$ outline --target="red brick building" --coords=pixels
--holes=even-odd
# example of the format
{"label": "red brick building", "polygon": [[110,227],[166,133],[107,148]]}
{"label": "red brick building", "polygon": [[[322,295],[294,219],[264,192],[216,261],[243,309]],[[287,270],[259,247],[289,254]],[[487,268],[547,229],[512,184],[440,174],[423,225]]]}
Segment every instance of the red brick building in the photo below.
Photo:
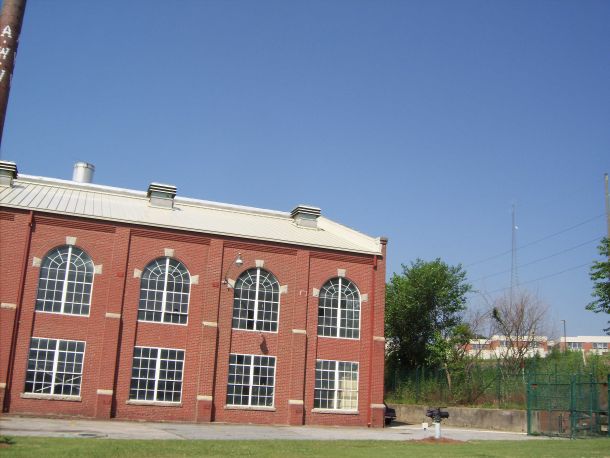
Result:
{"label": "red brick building", "polygon": [[290,213],[249,208],[176,197],[176,187],[152,183],[146,192],[100,186],[88,182],[86,165],[75,166],[75,181],[19,175],[14,163],[0,161],[0,395],[5,413],[205,422],[213,421],[276,424],[383,425],[385,238],[372,238],[322,217],[318,208],[298,206]]}

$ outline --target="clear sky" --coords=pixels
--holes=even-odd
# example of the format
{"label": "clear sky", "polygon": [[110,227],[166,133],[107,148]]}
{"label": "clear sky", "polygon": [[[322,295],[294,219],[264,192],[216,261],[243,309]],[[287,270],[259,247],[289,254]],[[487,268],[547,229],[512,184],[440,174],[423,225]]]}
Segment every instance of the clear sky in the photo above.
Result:
{"label": "clear sky", "polygon": [[[320,206],[324,215],[369,234],[389,236],[388,272],[419,257],[428,260],[439,257],[451,264],[463,263],[476,289],[493,298],[510,285],[511,204],[517,207],[518,280],[550,306],[550,328],[558,333],[565,318],[569,335],[600,335],[607,318],[584,310],[592,289],[587,264],[597,258],[597,242],[605,233],[603,173],[610,171],[610,1],[278,1],[132,0],[126,1],[28,0],[2,145],[1,158],[16,161],[22,173],[70,179],[73,162],[83,160],[96,164],[95,183],[145,190],[152,180],[175,184],[182,196],[289,211],[299,202]],[[471,307],[482,307],[482,294],[472,295]]]}

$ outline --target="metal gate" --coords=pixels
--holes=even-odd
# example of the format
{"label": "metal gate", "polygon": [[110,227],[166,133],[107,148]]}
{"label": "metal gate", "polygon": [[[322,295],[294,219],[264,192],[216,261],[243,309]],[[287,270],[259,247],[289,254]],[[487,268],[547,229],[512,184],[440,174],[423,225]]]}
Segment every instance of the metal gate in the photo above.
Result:
{"label": "metal gate", "polygon": [[608,419],[610,414],[608,401],[610,389],[610,373],[605,381],[596,380],[592,374],[576,374],[567,376],[559,374],[530,374],[527,386],[527,430],[529,435],[539,435],[560,436],[574,438],[578,437],[610,435],[608,428]]}

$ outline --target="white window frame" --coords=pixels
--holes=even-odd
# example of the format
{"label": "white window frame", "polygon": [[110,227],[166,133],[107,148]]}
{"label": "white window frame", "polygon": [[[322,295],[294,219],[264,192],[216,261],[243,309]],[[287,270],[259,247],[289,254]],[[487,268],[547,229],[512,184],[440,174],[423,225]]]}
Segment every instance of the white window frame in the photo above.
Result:
{"label": "white window frame", "polygon": [[[277,333],[279,332],[279,327],[281,304],[281,290],[279,282],[276,276],[270,271],[256,267],[257,268],[246,269],[240,276],[240,277],[250,271],[256,269],[256,274],[255,293],[253,315],[254,316],[253,323],[253,328],[251,329],[243,327],[237,327],[232,324],[232,329],[243,331]],[[277,287],[277,320],[273,321],[264,320],[259,320],[258,315],[259,305],[260,279],[261,269],[275,280],[275,284]],[[258,323],[264,323],[266,322],[275,324],[275,330],[269,330],[257,329]],[[235,317],[235,290],[238,288],[234,288],[233,309],[233,316],[232,321],[237,320],[238,322],[244,320],[243,318]],[[240,298],[240,301],[249,300]],[[246,309],[240,308],[240,310],[248,310]]]}
{"label": "white window frame", "polygon": [[[332,389],[333,397],[332,407],[314,407],[315,410],[333,410],[341,412],[358,412],[359,394],[359,383],[360,379],[359,374],[360,367],[359,362],[353,361],[322,360],[316,360],[315,376],[314,381],[314,406],[316,401],[315,390],[316,390],[315,386],[318,379],[318,371],[323,372],[329,372],[334,374],[334,388]],[[339,393],[345,391],[339,388],[340,376],[339,378],[340,370],[340,364],[342,363],[356,365],[357,367],[356,372],[356,381],[355,379],[356,389],[355,391],[356,395],[356,408],[348,408],[338,407],[337,405],[339,401]],[[316,367],[318,362],[328,362],[335,363],[335,370],[320,370]],[[349,391],[354,392],[354,389]]]}
{"label": "white window frame", "polygon": [[[80,313],[66,312],[65,310],[69,284],[68,279],[71,271],[72,261],[71,263],[74,245],[62,245],[54,248],[44,257],[41,265],[43,265],[50,255],[52,251],[68,247],[68,256],[66,262],[66,270],[62,283],[62,292],[60,302],[61,306],[60,311],[56,311],[40,309],[36,308],[41,290],[40,285],[41,276],[42,272],[40,272],[38,279],[38,284],[35,309],[36,313],[47,313],[86,317],[90,316],[93,291],[93,286],[95,278],[95,268],[91,256],[84,250],[78,247],[76,248],[89,258],[88,262],[91,264],[91,277],[89,297],[89,301],[80,303],[81,308],[86,305],[87,309],[87,313]],[[89,283],[79,283],[77,284],[85,285]],[[45,287],[44,291],[48,291]]]}
{"label": "white window frame", "polygon": [[[319,323],[318,326],[318,336],[321,337],[356,340],[360,339],[362,307],[362,297],[359,289],[355,283],[349,280],[345,280],[353,286],[358,296],[358,317],[357,328],[349,328],[341,326],[342,315],[341,302],[341,296],[343,293],[343,277],[334,277],[325,282],[322,286],[323,289],[327,284],[336,279],[339,281],[338,289],[337,308],[337,321],[335,329],[335,335],[324,335],[319,333]],[[346,337],[340,335],[341,330],[348,330],[357,331],[359,337]],[[322,291],[321,289],[318,304],[318,310],[320,307],[320,300],[322,295]],[[322,307],[330,310],[330,307]],[[322,326],[328,328],[329,326]]]}
{"label": "white window frame", "polygon": [[[28,352],[28,365],[29,367],[30,353],[32,350],[32,340],[46,340],[51,342],[55,341],[55,347],[53,350],[53,362],[51,376],[50,392],[32,391],[24,391],[24,393],[41,396],[68,398],[80,398],[82,390],[82,385],[83,371],[85,362],[86,342],[82,341],[65,339],[59,339],[43,337],[31,337]],[[81,368],[81,372],[79,373],[73,372],[76,376],[80,377],[80,382],[78,385],[78,394],[69,394],[55,393],[56,382],[58,373],[58,368],[60,351],[59,347],[61,342],[74,342],[78,344],[83,344]],[[28,383],[27,378],[27,373],[32,372],[35,374],[39,372],[47,372],[45,371],[33,370],[26,369],[26,383]],[[74,351],[75,352],[70,352],[76,354],[81,352]],[[61,372],[62,374],[68,372]],[[35,385],[35,379],[33,383]]]}
{"label": "white window frame", "polygon": [[[273,356],[265,355],[240,354],[230,353],[228,377],[230,377],[230,367],[231,365],[230,360],[231,356],[241,356],[250,358],[250,362],[248,365],[244,364],[239,366],[247,367],[249,368],[248,377],[248,397],[247,395],[248,403],[246,404],[231,404],[227,402],[227,407],[249,407],[255,409],[269,409],[275,407],[275,396],[276,390],[275,390],[277,371],[277,357]],[[273,367],[273,383],[271,386],[273,393],[271,397],[272,401],[271,405],[252,404],[253,390],[254,387],[262,386],[269,387],[265,385],[254,385],[254,367]],[[273,366],[258,366],[253,363],[256,357],[273,359]],[[232,384],[227,381],[227,398],[229,391],[229,386],[232,385],[242,386],[243,385]]]}
{"label": "white window frame", "polygon": [[[135,349],[144,349],[155,350],[157,351],[157,355],[155,359],[155,372],[154,379],[153,399],[141,399],[136,397],[134,398],[131,397],[131,384],[133,380],[133,373],[130,379],[130,391],[129,400],[138,403],[165,403],[178,405],[182,403],[182,398],[184,382],[185,361],[186,357],[186,350],[181,349],[139,346],[134,346],[134,355],[132,359],[132,369],[136,358],[135,355]],[[159,390],[158,388],[160,379],[161,365],[161,355],[163,350],[172,351],[179,351],[183,353],[181,376],[179,381],[180,383],[180,399],[176,401],[158,400],[157,397]],[[168,358],[168,361],[178,362],[178,359],[170,360]],[[138,378],[138,380],[152,380],[148,379]],[[148,360],[153,358],[144,358]],[[141,357],[138,359],[145,359]]]}
{"label": "white window frame", "polygon": [[[188,325],[188,319],[190,303],[190,296],[192,284],[190,272],[182,262],[174,258],[168,256],[168,257],[157,258],[146,265],[145,269],[149,267],[151,264],[159,259],[165,259],[165,267],[163,287],[161,303],[161,320],[148,319],[138,318],[138,321],[154,323],[178,325],[184,326]],[[186,313],[177,313],[177,315],[185,316],[185,323],[179,323],[166,321],[167,305],[168,283],[169,277],[169,269],[171,259],[182,265],[186,271],[189,291],[186,296]],[[140,309],[140,303],[141,299],[139,299],[138,306],[138,315],[140,311],[149,312],[154,312],[154,310],[146,309]],[[140,282],[140,296],[142,293],[142,282]],[[155,291],[149,289],[147,288],[148,291]],[[176,313],[171,311],[168,313]]]}

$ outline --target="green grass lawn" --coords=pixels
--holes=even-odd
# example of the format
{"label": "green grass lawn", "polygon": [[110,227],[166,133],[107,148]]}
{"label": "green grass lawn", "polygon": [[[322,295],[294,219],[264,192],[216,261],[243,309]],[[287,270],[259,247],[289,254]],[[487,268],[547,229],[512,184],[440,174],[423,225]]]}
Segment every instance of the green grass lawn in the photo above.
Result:
{"label": "green grass lawn", "polygon": [[610,439],[511,441],[477,441],[455,444],[428,444],[406,441],[402,442],[386,441],[230,441],[148,440],[125,440],[56,438],[13,437],[14,444],[0,448],[0,456],[5,457],[63,457],[128,457],[211,456],[236,456],[287,457],[296,456],[317,457],[321,456],[338,457],[375,457],[380,458],[401,456],[434,457],[554,457],[610,457]]}

